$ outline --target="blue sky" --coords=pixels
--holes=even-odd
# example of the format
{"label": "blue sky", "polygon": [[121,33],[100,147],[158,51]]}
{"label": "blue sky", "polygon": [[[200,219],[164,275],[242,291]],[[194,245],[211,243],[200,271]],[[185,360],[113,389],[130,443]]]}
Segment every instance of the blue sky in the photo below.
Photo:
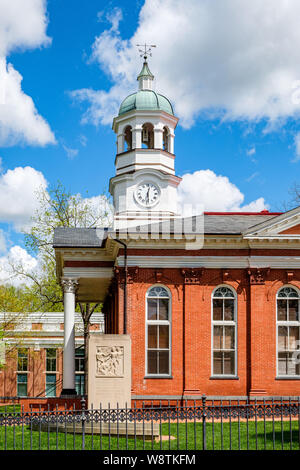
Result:
{"label": "blue sky", "polygon": [[[243,10],[237,12],[238,0],[224,0],[221,10],[218,0],[187,0],[108,1],[94,0],[39,0],[32,3],[32,9],[22,10],[22,0],[0,0],[0,57],[23,77],[21,84],[22,93],[32,100],[36,113],[21,116],[20,122],[14,117],[19,113],[18,102],[9,126],[9,138],[5,137],[7,122],[0,108],[0,155],[1,161],[0,198],[9,184],[13,186],[16,168],[31,168],[35,183],[54,184],[59,180],[72,192],[97,196],[108,189],[109,178],[114,175],[115,136],[111,128],[112,116],[123,98],[136,89],[136,77],[142,64],[135,43],[144,40],[158,45],[148,63],[156,78],[156,88],[170,98],[180,119],[175,138],[176,170],[178,175],[190,174],[195,184],[194,192],[185,187],[184,196],[194,202],[202,197],[208,210],[261,209],[280,210],[284,202],[290,199],[289,190],[299,179],[300,162],[299,125],[299,104],[288,102],[300,78],[300,68],[296,60],[300,44],[297,19],[300,13],[299,2],[278,0],[274,11],[274,2],[243,1]],[[12,246],[24,247],[21,226],[25,219],[16,208],[9,210],[10,201],[4,197],[0,201],[0,249],[4,260]],[[8,187],[12,196],[25,185],[29,191],[26,218],[34,206],[28,172],[23,174],[24,182],[17,188]],[[14,2],[17,7],[15,11],[15,30],[7,40],[5,14]],[[21,20],[34,21],[31,31],[21,31]],[[37,115],[42,118],[41,136],[34,120]],[[22,121],[32,123],[33,130],[22,129]],[[222,199],[223,191],[228,199],[224,207]],[[7,183],[7,173],[10,169],[11,181]],[[40,20],[40,30],[35,26]]]}

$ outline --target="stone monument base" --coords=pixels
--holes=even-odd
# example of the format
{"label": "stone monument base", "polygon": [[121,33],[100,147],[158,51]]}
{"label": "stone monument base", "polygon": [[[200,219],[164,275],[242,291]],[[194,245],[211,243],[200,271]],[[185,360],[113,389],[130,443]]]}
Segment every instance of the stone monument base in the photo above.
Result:
{"label": "stone monument base", "polygon": [[89,337],[88,356],[88,408],[99,409],[101,404],[102,409],[113,409],[131,407],[131,339],[129,335],[104,334],[97,332],[91,332]]}
{"label": "stone monument base", "polygon": [[[135,423],[129,422],[131,423],[94,423],[92,426],[90,423],[86,423],[84,427],[84,433],[94,435],[109,435],[113,438],[115,436],[133,438],[135,437],[140,438],[144,438],[147,440],[158,437],[160,434],[159,427],[159,423]],[[46,432],[53,432],[73,434],[83,434],[83,427],[81,423],[71,424],[64,425],[64,424],[44,424],[36,424],[32,425],[32,429],[34,430]]]}

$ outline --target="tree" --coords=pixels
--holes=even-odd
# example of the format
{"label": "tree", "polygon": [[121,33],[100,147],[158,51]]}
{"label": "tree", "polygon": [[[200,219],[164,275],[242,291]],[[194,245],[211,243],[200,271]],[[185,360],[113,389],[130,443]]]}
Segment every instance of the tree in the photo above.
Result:
{"label": "tree", "polygon": [[[36,298],[30,291],[25,288],[17,288],[13,286],[0,286],[0,312],[1,316],[0,323],[0,343],[1,347],[0,354],[0,368],[4,367],[5,357],[10,356],[21,346],[26,333],[24,332],[16,332],[18,325],[22,325],[28,312],[36,309]],[[7,342],[7,339],[13,337],[14,342]]]}
{"label": "tree", "polygon": [[[56,186],[48,191],[42,187],[37,193],[38,207],[32,219],[32,225],[30,229],[24,232],[25,238],[25,246],[30,253],[39,259],[39,268],[34,272],[28,272],[21,263],[19,265],[15,263],[11,265],[14,275],[27,279],[30,283],[30,291],[38,298],[39,310],[48,311],[61,311],[63,304],[63,295],[61,287],[57,284],[55,255],[53,247],[53,239],[54,229],[58,227],[75,227],[88,228],[109,226],[111,222],[111,210],[108,199],[105,195],[92,198],[84,198],[80,195],[73,195],[64,188],[59,181]],[[83,322],[85,369],[85,379],[87,375],[88,354],[87,345],[89,335],[91,315],[96,311],[101,311],[101,304],[80,303],[77,307],[81,314]],[[87,380],[85,380],[85,391],[87,391]]]}
{"label": "tree", "polygon": [[300,206],[300,184],[298,183],[294,183],[294,184],[289,191],[289,193],[291,196],[291,206],[294,207]]}

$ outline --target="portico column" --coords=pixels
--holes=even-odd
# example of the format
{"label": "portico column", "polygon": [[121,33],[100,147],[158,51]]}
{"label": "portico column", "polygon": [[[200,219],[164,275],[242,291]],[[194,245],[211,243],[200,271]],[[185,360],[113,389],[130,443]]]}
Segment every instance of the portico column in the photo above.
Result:
{"label": "portico column", "polygon": [[60,396],[72,395],[76,395],[75,384],[75,295],[78,284],[78,280],[66,278],[62,280],[62,285],[64,292],[64,341],[63,364],[63,389]]}

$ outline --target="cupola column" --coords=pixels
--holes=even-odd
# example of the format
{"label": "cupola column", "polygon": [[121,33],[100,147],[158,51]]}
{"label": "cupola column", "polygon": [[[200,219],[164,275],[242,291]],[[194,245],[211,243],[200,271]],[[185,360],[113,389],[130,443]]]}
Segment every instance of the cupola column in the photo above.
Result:
{"label": "cupola column", "polygon": [[154,148],[157,149],[163,149],[163,129],[159,128],[161,127],[158,127],[154,128]]}
{"label": "cupola column", "polygon": [[117,153],[119,154],[123,152],[124,152],[124,134],[122,133],[117,136]]}
{"label": "cupola column", "polygon": [[136,125],[132,130],[132,145],[133,149],[138,149],[142,148],[142,125]]}
{"label": "cupola column", "polygon": [[170,133],[169,136],[169,147],[168,151],[172,154],[174,154],[174,141],[175,135],[174,133]]}

